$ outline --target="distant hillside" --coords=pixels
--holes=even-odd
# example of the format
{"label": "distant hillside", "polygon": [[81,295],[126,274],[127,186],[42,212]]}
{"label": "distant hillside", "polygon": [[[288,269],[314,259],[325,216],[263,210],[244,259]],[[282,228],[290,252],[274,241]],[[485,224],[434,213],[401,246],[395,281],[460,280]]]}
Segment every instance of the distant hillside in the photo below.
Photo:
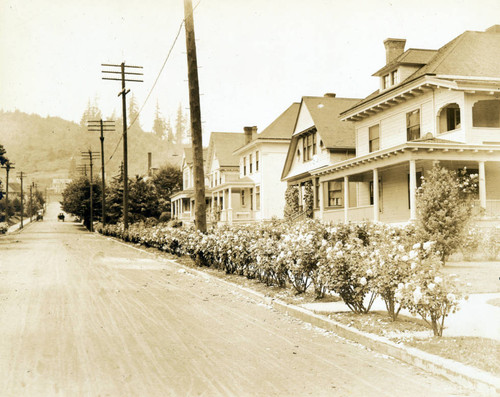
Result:
{"label": "distant hillside", "polygon": [[[19,111],[11,112],[4,112],[0,110],[0,142],[7,151],[6,156],[15,163],[16,171],[24,171],[32,178],[39,180],[49,180],[53,178],[65,178],[69,177],[71,165],[75,163],[81,164],[81,152],[90,148],[94,151],[100,151],[100,132],[89,132],[78,124],[56,117],[48,117],[44,118],[35,114],[27,114]],[[135,128],[128,135],[129,176],[147,173],[147,153],[151,152],[153,156],[153,166],[158,167],[166,163],[179,164],[180,156],[171,156],[179,153],[180,149],[169,146],[166,141],[158,138],[153,134],[141,131]],[[123,148],[121,142],[112,159],[108,160],[117,146],[121,136],[121,127],[117,124],[117,132],[105,132],[105,146],[106,174],[110,176],[118,173],[122,159]],[[100,171],[100,160],[96,169]],[[0,172],[0,178],[4,178],[3,172]]]}

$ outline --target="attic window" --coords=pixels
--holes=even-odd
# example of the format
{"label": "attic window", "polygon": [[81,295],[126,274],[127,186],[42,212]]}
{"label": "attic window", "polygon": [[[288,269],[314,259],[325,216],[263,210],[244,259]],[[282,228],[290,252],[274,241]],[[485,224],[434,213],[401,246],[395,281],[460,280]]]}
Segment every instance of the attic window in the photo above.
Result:
{"label": "attic window", "polygon": [[399,79],[398,72],[399,71],[395,70],[391,72],[391,85],[397,85],[399,83]]}
{"label": "attic window", "polygon": [[297,151],[297,157],[300,158],[301,153],[299,148]]}
{"label": "attic window", "polygon": [[384,76],[383,77],[383,89],[386,89],[390,87],[390,75],[388,74]]}
{"label": "attic window", "polygon": [[320,147],[323,148],[324,146],[324,144],[322,140],[320,140]]}

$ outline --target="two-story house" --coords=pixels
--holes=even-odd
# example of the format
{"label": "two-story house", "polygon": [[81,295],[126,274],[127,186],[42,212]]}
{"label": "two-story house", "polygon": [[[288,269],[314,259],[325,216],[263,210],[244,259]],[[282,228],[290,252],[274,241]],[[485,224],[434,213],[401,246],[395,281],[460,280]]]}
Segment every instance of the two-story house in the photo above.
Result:
{"label": "two-story house", "polygon": [[350,122],[342,122],[339,117],[340,113],[353,106],[361,99],[347,98],[338,98],[333,92],[320,97],[306,96],[302,98],[299,108],[286,158],[282,170],[282,180],[289,185],[296,185],[300,187],[300,200],[302,204],[304,197],[304,185],[308,182],[312,183],[314,198],[314,217],[322,220],[324,210],[332,208],[341,208],[343,199],[342,186],[336,183],[331,185],[329,189],[322,189],[319,180],[313,173],[331,165],[355,156],[355,137],[354,124]]}
{"label": "two-story house", "polygon": [[380,89],[343,112],[340,118],[345,122],[354,123],[356,156],[312,172],[324,191],[331,185],[348,186],[355,182],[356,189],[342,189],[341,208],[328,211],[324,203],[320,203],[325,220],[403,222],[416,218],[416,192],[421,178],[437,161],[444,167],[455,170],[466,168],[471,172],[479,175],[479,203],[487,216],[500,216],[500,25],[496,25],[483,32],[467,31],[437,50],[405,49],[405,39],[387,39],[384,43],[386,50],[386,65],[374,74],[380,81]]}
{"label": "two-story house", "polygon": [[219,132],[212,132],[207,152],[207,161],[205,171],[208,178],[209,190],[211,195],[207,209],[207,219],[212,222],[221,222],[232,223],[231,217],[234,210],[239,210],[239,191],[233,187],[239,178],[239,160],[238,156],[234,154],[235,150],[243,145],[245,137],[243,133]]}
{"label": "two-story house", "polygon": [[[194,175],[193,152],[192,147],[184,147],[181,161],[182,179],[182,190],[174,193],[170,198],[171,200],[171,218],[190,223],[194,221]],[[211,196],[209,190],[208,181],[205,177],[205,194],[208,201]],[[203,149],[204,167],[206,162],[207,149]]]}
{"label": "two-story house", "polygon": [[253,221],[270,220],[274,217],[283,218],[286,184],[280,180],[281,172],[286,156],[300,105],[299,103],[294,103],[260,133],[257,133],[257,127],[244,127],[245,135],[245,144],[233,153],[239,157],[239,180],[233,184],[233,191],[239,191],[239,201],[237,209],[233,209],[231,221]]}

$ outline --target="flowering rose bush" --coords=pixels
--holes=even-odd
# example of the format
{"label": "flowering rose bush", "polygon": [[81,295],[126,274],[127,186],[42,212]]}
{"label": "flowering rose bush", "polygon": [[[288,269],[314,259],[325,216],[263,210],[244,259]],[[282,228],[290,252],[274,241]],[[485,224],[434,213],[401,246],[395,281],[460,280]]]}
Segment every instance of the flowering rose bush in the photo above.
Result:
{"label": "flowering rose bush", "polygon": [[432,329],[435,336],[442,336],[445,318],[451,313],[454,313],[458,308],[458,303],[461,297],[457,290],[455,282],[452,276],[441,275],[439,270],[441,266],[440,258],[427,246],[417,247],[415,260],[412,265],[412,270],[409,275],[406,282],[401,282],[398,286],[395,293],[395,298],[403,307],[407,309],[413,314],[418,314]]}
{"label": "flowering rose bush", "polygon": [[[329,245],[326,249],[326,260],[322,261],[319,272],[324,284],[326,288],[337,293],[351,310],[357,313],[367,313],[370,309],[376,296],[375,292],[372,291],[371,285],[373,276],[368,273],[366,268],[368,255],[368,251],[362,240],[356,237],[352,236],[343,241],[339,239],[333,246]],[[368,303],[365,303],[365,297],[369,296]]]}

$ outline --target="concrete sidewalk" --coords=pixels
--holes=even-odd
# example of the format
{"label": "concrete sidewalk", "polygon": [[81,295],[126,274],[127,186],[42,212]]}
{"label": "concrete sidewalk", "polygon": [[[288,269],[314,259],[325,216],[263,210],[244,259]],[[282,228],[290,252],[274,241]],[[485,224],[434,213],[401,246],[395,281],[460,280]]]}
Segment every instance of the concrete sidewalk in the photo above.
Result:
{"label": "concrete sidewalk", "polygon": [[[500,293],[490,293],[486,294],[471,294],[468,299],[460,301],[459,310],[455,313],[448,315],[445,321],[445,328],[442,336],[451,336],[455,337],[462,336],[481,337],[500,340],[500,307],[487,303],[495,299],[500,299]],[[300,306],[317,314],[326,314],[341,312],[350,312],[350,309],[341,301],[337,302],[317,303],[304,304]],[[371,311],[386,312],[385,305],[382,299],[376,298],[372,307]],[[401,310],[400,314],[410,317],[421,318],[414,316],[406,310]],[[432,330],[428,329],[429,336],[432,336]]]}
{"label": "concrete sidewalk", "polygon": [[[11,226],[7,229],[7,233],[11,233],[20,230],[20,227],[21,223],[20,222]],[[23,219],[23,227],[24,227],[31,222],[29,217]]]}

